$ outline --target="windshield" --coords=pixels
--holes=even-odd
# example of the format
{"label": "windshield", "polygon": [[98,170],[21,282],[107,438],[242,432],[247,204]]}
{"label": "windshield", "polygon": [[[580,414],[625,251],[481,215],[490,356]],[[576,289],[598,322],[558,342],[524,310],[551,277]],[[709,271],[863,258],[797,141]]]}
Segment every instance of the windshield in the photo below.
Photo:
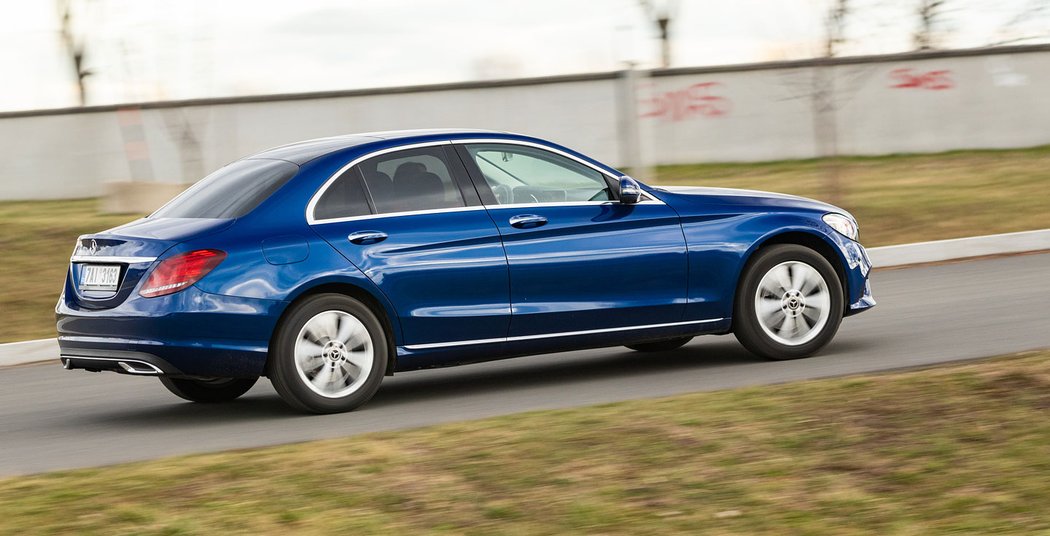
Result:
{"label": "windshield", "polygon": [[279,188],[298,172],[299,167],[289,161],[265,159],[247,159],[234,162],[210,174],[202,179],[150,216],[150,218],[238,218],[248,213]]}

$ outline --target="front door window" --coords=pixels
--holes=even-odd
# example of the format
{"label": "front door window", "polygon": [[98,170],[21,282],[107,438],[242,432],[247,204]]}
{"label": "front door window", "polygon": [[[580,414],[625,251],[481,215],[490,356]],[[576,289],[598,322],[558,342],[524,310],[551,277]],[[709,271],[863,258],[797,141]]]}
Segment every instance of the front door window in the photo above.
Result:
{"label": "front door window", "polygon": [[554,153],[533,147],[501,144],[477,144],[466,147],[500,205],[514,204],[561,203],[600,201],[608,201],[613,199],[610,186],[602,173],[588,166]]}

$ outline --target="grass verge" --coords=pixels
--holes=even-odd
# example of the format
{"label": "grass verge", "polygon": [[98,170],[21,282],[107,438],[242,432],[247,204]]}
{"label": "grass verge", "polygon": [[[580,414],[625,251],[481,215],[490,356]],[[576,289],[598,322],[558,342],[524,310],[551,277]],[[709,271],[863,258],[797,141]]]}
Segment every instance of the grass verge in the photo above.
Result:
{"label": "grass verge", "polygon": [[247,451],[196,456],[0,481],[0,532],[24,534],[52,532],[174,534],[251,533],[363,533],[550,534],[573,533],[634,534],[707,533],[1033,533],[1050,530],[1050,365],[1050,352],[1038,352],[956,366],[875,376],[824,380],[533,413],[405,431]]}
{"label": "grass verge", "polygon": [[[863,244],[873,246],[1046,228],[1050,226],[1050,152],[1050,146],[1029,149],[998,151],[972,151],[925,155],[906,155],[837,159],[843,192],[839,203],[859,219]],[[96,232],[130,220],[135,216],[98,215],[93,200],[0,203],[0,250],[6,254],[0,265],[0,318],[0,342],[54,336],[52,307],[59,293],[74,240],[80,234]],[[662,167],[657,171],[660,185],[699,185],[770,190],[827,200],[827,160],[807,160],[744,164],[710,164]]]}
{"label": "grass verge", "polygon": [[0,202],[0,251],[4,252],[0,266],[0,342],[55,337],[54,308],[60,293],[77,236],[110,228],[137,218],[129,215],[101,215],[97,213],[97,200],[79,200],[19,202]]}

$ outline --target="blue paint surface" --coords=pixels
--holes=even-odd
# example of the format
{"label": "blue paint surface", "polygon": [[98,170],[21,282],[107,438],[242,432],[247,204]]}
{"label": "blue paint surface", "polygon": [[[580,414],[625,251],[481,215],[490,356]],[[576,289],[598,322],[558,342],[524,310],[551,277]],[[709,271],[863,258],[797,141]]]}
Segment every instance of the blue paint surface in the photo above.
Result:
{"label": "blue paint surface", "polygon": [[[82,292],[77,288],[83,264],[73,262],[55,315],[63,354],[138,352],[157,357],[182,374],[197,376],[251,376],[264,374],[271,338],[283,315],[298,299],[317,291],[347,291],[366,298],[391,331],[398,371],[589,347],[612,346],[653,339],[731,331],[735,291],[748,259],[765,243],[790,234],[816,239],[843,279],[848,316],[874,306],[867,279],[871,264],[861,245],[830,229],[820,218],[826,213],[846,211],[817,201],[762,192],[709,188],[661,188],[640,184],[648,199],[636,205],[617,201],[507,206],[495,204],[466,158],[452,166],[467,205],[454,210],[372,216],[311,224],[306,213],[311,199],[333,176],[363,156],[404,146],[439,142],[454,157],[455,140],[507,140],[538,145],[573,156],[606,174],[613,185],[621,172],[569,149],[536,138],[488,131],[409,131],[348,136],[289,145],[248,157],[285,160],[299,167],[296,175],[245,215],[234,219],[148,218],[80,239],[86,244],[95,241],[94,255],[157,258],[153,262],[122,265],[121,284],[115,293]],[[137,294],[149,273],[164,260],[199,248],[225,251],[226,259],[193,286],[166,296],[147,299]],[[347,237],[365,231],[383,233],[383,238],[372,243],[354,244]],[[538,216],[540,225],[515,226],[510,223],[519,216]]]}

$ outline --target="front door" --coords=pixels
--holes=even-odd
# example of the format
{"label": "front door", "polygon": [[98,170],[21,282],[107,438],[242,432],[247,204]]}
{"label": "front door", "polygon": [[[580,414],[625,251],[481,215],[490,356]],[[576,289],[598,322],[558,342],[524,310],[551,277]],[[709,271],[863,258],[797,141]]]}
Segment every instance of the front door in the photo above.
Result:
{"label": "front door", "polygon": [[508,334],[509,312],[507,262],[496,227],[480,203],[456,155],[446,143],[386,153],[354,165],[328,187],[314,207],[313,228],[383,291],[399,315],[403,336],[398,345],[425,345],[477,339],[502,339]]}
{"label": "front door", "polygon": [[482,198],[502,236],[509,265],[512,309],[510,338],[638,326],[651,326],[681,322],[687,295],[687,263],[686,244],[677,213],[660,201],[647,197],[637,204],[620,204],[615,198],[613,177],[580,160],[539,147],[502,143],[468,143],[459,152],[472,172]]}

